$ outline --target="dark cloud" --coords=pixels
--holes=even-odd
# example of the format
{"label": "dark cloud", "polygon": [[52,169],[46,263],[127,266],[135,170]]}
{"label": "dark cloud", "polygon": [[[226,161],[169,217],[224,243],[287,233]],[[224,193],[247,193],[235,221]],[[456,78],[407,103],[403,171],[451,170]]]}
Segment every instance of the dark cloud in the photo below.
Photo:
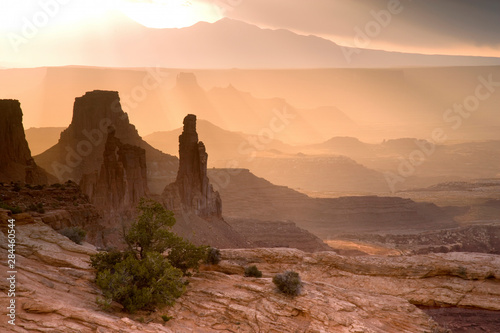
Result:
{"label": "dark cloud", "polygon": [[[376,37],[377,41],[411,47],[430,48],[463,45],[496,48],[500,50],[500,1],[496,0],[400,0],[402,11],[391,17],[391,23]],[[356,28],[363,29],[373,18],[372,13],[387,9],[390,2],[395,0],[270,0],[232,0],[236,5],[225,12],[226,16],[251,23],[278,28],[284,28],[306,33],[337,36],[345,39],[354,38]]]}

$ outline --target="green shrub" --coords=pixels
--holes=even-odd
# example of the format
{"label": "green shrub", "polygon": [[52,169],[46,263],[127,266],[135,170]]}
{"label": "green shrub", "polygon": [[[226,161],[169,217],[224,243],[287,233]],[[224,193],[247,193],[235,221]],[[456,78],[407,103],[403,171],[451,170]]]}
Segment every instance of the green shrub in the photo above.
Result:
{"label": "green shrub", "polygon": [[191,243],[190,242],[179,237],[177,240],[175,245],[173,245],[168,254],[167,258],[172,265],[173,266],[181,270],[185,274],[191,269],[198,269],[201,261],[206,258],[206,247],[202,246],[196,246]]}
{"label": "green shrub", "polygon": [[21,188],[20,184],[16,182],[17,183],[14,183],[13,187],[13,191],[18,192],[22,189]]}
{"label": "green shrub", "polygon": [[244,273],[245,277],[252,277],[261,278],[262,276],[262,272],[254,265],[246,267],[245,266],[245,271]]}
{"label": "green shrub", "polygon": [[71,227],[69,228],[65,228],[59,231],[59,233],[67,237],[71,240],[77,244],[81,244],[81,242],[85,239],[86,233],[87,232],[79,227]]}
{"label": "green shrub", "polygon": [[173,305],[176,298],[180,297],[185,290],[182,274],[180,270],[175,268],[158,253],[153,252],[146,253],[142,259],[137,258],[131,254],[127,255],[125,259],[113,266],[113,270],[107,269],[97,272],[96,279],[96,283],[101,289],[105,297],[116,301],[122,305],[126,311],[131,312],[143,309],[151,309],[159,305]]}
{"label": "green shrub", "polygon": [[18,206],[12,206],[8,204],[5,202],[0,202],[0,208],[7,209],[5,210],[10,210],[12,214],[18,214],[23,212],[23,210]]}
{"label": "green shrub", "polygon": [[90,257],[91,262],[91,266],[99,272],[108,269],[112,270],[116,264],[122,261],[126,254],[116,250],[112,250],[108,252],[100,252]]}
{"label": "green shrub", "polygon": [[287,295],[294,296],[299,295],[301,291],[302,285],[301,279],[298,273],[293,271],[286,271],[280,274],[276,274],[273,278],[273,282],[281,292]]}
{"label": "green shrub", "polygon": [[[160,305],[172,305],[176,299],[182,295],[187,284],[183,277],[189,270],[198,268],[199,264],[206,256],[207,247],[201,246],[196,246],[173,233],[170,229],[176,223],[172,212],[168,211],[161,205],[151,200],[141,199],[137,209],[141,212],[136,220],[125,234],[124,238],[129,247],[129,251],[123,252],[113,251],[95,254],[91,256],[91,264],[96,270],[96,283],[101,289],[106,298],[120,303],[126,311],[131,312],[138,310],[148,310]],[[169,252],[166,258],[161,254],[165,251]]]}
{"label": "green shrub", "polygon": [[205,261],[207,264],[216,265],[221,261],[221,254],[219,249],[213,247],[209,247],[207,250],[206,260]]}
{"label": "green shrub", "polygon": [[29,211],[34,211],[42,214],[45,213],[45,210],[43,206],[43,203],[42,203],[35,204],[31,204],[28,208]]}
{"label": "green shrub", "polygon": [[133,251],[136,251],[141,258],[148,252],[155,252],[162,253],[167,249],[177,242],[179,237],[167,229],[172,227],[176,222],[172,212],[167,210],[160,204],[151,200],[141,199],[138,208],[141,213],[137,221],[133,223],[129,231],[125,236],[125,241]]}
{"label": "green shrub", "polygon": [[162,315],[161,317],[165,323],[166,322],[167,322],[173,318],[167,315]]}

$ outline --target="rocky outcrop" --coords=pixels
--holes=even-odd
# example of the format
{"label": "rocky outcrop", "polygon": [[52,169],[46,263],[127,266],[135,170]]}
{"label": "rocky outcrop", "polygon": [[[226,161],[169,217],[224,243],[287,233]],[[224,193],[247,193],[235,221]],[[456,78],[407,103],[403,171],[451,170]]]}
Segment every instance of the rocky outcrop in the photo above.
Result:
{"label": "rocky outcrop", "polygon": [[128,144],[124,144],[115,136],[116,132],[114,128],[110,126],[103,154],[103,161],[99,173],[86,174],[81,177],[80,186],[83,193],[88,195],[92,203],[103,210],[113,210],[118,211],[124,208],[135,207],[141,198],[148,196],[146,157],[145,150],[139,147]]}
{"label": "rocky outcrop", "polygon": [[290,220],[324,240],[332,239],[340,234],[349,233],[401,233],[418,232],[457,227],[453,217],[458,214],[456,209],[444,207],[439,207],[434,204],[396,197],[362,196],[356,196],[333,198],[313,198],[287,187],[274,185],[265,179],[256,176],[246,169],[211,169],[209,174],[221,196],[224,203],[224,216],[230,218],[247,218],[259,220]]}
{"label": "rocky outcrop", "polygon": [[271,248],[275,247],[288,248],[295,248],[307,252],[329,251],[333,250],[319,238],[306,230],[298,227],[292,221],[264,221],[248,219],[227,219],[228,223],[240,234],[257,247],[262,247]]}
{"label": "rocky outcrop", "polygon": [[165,188],[163,196],[166,207],[173,210],[182,210],[192,212],[201,217],[221,217],[222,213],[222,203],[218,192],[214,191],[207,175],[207,164],[208,156],[204,143],[198,140],[198,135],[196,131],[196,116],[190,114],[185,117],[183,122],[184,126],[182,134],[179,137],[179,169],[177,175],[176,181]]}
{"label": "rocky outcrop", "polygon": [[0,186],[0,202],[5,209],[16,213],[21,212],[16,218],[26,224],[34,223],[36,221],[42,222],[57,231],[68,228],[74,227],[78,227],[87,231],[87,240],[99,246],[103,246],[102,235],[102,216],[96,208],[80,190],[77,184],[70,182],[62,184],[56,183],[50,186],[33,186],[27,185],[19,189],[11,185],[6,185]]}
{"label": "rocky outcrop", "polygon": [[184,120],[183,132],[179,137],[179,168],[175,182],[166,186],[161,196],[158,200],[162,202],[167,209],[174,211],[177,222],[173,228],[176,233],[196,244],[203,244],[223,248],[238,248],[251,246],[249,242],[222,219],[222,203],[218,192],[214,191],[207,175],[207,164],[208,156],[203,142],[198,141],[198,135],[196,131],[196,115],[187,115]]}
{"label": "rocky outcrop", "polygon": [[156,188],[156,183],[164,184],[162,188],[173,180],[178,166],[178,161],[176,157],[165,154],[147,144],[139,135],[134,125],[129,122],[128,116],[122,109],[118,92],[112,91],[103,91],[95,90],[75,99],[72,120],[68,128],[62,132],[58,143],[43,153],[35,157],[37,162],[62,181],[71,180],[79,182],[84,174],[99,172],[102,164],[108,128],[110,126],[115,127],[116,137],[120,139],[123,144],[128,144],[140,147],[146,151],[148,170],[148,182]]}
{"label": "rocky outcrop", "polygon": [[46,172],[36,164],[32,157],[28,144],[25,137],[24,129],[22,120],[23,116],[19,100],[0,100],[0,181],[7,182],[11,181],[32,184],[46,184],[48,181],[48,176]]}
{"label": "rocky outcrop", "polygon": [[377,246],[390,247],[407,254],[421,254],[436,253],[459,252],[476,252],[483,253],[500,254],[500,225],[492,223],[490,224],[476,224],[457,228],[426,232],[417,234],[401,234],[397,235],[391,234],[382,235],[380,234],[371,234],[365,235],[359,234],[341,235],[339,239],[365,242]]}

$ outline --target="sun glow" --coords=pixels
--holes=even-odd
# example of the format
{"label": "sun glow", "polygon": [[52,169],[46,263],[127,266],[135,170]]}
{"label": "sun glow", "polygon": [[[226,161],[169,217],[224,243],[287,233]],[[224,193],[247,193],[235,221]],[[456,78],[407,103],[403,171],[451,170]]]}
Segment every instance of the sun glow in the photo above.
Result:
{"label": "sun glow", "polygon": [[147,27],[154,28],[181,28],[190,26],[200,21],[211,22],[215,22],[223,17],[219,9],[214,5],[204,2],[193,0],[125,0],[120,3],[120,10],[126,15],[135,21]]}

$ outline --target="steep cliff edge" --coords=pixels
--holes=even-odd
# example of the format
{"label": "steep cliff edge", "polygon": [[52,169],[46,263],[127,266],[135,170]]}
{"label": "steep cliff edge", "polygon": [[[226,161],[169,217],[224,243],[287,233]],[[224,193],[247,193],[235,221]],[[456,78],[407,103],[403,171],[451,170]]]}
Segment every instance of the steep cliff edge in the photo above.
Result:
{"label": "steep cliff edge", "polygon": [[46,184],[49,179],[48,174],[36,164],[32,157],[28,144],[25,137],[24,129],[22,120],[23,116],[19,100],[0,100],[0,181],[7,182],[11,181],[32,184]]}

